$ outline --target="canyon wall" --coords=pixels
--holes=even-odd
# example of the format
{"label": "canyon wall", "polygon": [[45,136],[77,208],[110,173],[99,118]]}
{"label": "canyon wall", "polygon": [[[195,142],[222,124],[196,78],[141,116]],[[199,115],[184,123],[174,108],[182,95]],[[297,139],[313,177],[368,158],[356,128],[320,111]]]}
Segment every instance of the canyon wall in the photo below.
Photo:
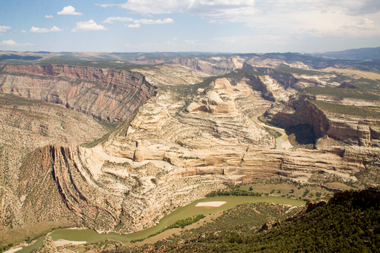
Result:
{"label": "canyon wall", "polygon": [[368,118],[327,112],[320,109],[317,105],[306,99],[303,102],[295,101],[294,104],[298,104],[296,110],[287,110],[279,111],[275,109],[267,111],[265,115],[268,120],[273,124],[286,129],[292,127],[300,125],[311,125],[317,138],[326,137],[339,141],[348,145],[355,145],[369,147],[380,147],[380,120],[373,118]]}
{"label": "canyon wall", "polygon": [[17,95],[27,98],[55,103],[63,105],[69,108],[92,116],[100,120],[106,120],[112,122],[121,122],[127,117],[137,108],[147,101],[154,93],[155,88],[147,82],[142,74],[129,71],[102,69],[78,66],[58,65],[49,65],[45,66],[35,65],[9,65],[4,68],[0,78],[0,92]]}
{"label": "canyon wall", "polygon": [[[164,216],[179,207],[188,204],[212,191],[226,188],[228,184],[237,184],[243,181],[279,177],[302,183],[320,185],[329,180],[348,183],[363,180],[363,174],[373,168],[380,169],[377,123],[373,121],[360,121],[361,130],[354,132],[354,125],[320,109],[310,101],[290,101],[298,106],[285,110],[270,109],[267,115],[273,122],[285,128],[304,124],[312,127],[318,137],[341,138],[346,145],[320,147],[316,150],[297,149],[284,151],[275,149],[275,138],[255,118],[269,108],[281,104],[285,107],[290,95],[296,93],[298,79],[287,74],[281,75],[270,71],[265,75],[247,75],[235,80],[231,78],[218,78],[206,83],[201,81],[208,76],[189,67],[170,64],[139,70],[142,74],[133,72],[53,65],[49,67],[33,66],[7,67],[1,75],[1,88],[5,92],[36,99],[58,103],[102,119],[109,117],[110,122],[126,119],[111,133],[95,146],[88,148],[76,145],[62,145],[51,143],[32,152],[20,163],[13,194],[0,195],[5,201],[0,216],[3,225],[0,234],[0,238],[10,237],[17,233],[24,237],[33,236],[58,226],[86,226],[101,232],[131,233],[153,226]],[[145,75],[158,87],[156,96],[152,96],[156,89],[143,79]],[[354,142],[358,133],[363,137],[357,138],[355,146],[349,147],[347,143]],[[70,99],[80,105],[80,109],[71,106]],[[43,126],[40,133],[47,133]],[[213,59],[216,63],[224,59]],[[232,63],[239,65],[239,59]],[[271,94],[269,100],[264,94]]]}

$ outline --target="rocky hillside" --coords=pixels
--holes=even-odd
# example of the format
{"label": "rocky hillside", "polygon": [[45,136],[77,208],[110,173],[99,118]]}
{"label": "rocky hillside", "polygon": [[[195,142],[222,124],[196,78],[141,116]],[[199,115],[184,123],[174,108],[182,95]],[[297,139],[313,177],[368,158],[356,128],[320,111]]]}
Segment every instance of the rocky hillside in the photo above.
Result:
{"label": "rocky hillside", "polygon": [[192,58],[174,58],[171,62],[195,69],[211,75],[222,75],[230,72],[235,69],[241,69],[245,59],[238,56],[226,57],[220,57],[216,56],[214,57],[210,57],[206,59]]}
{"label": "rocky hillside", "polygon": [[369,147],[380,147],[380,120],[375,118],[366,118],[341,114],[331,113],[318,107],[318,103],[306,100],[295,110],[277,112],[274,110],[268,111],[266,114],[267,119],[273,124],[289,130],[297,126],[311,126],[310,131],[313,131],[315,137],[314,141],[316,142],[321,137],[320,144],[322,145],[326,144],[326,139],[332,139],[350,145],[355,145]]}
{"label": "rocky hillside", "polygon": [[[49,145],[69,145],[75,146],[94,141],[109,132],[109,128],[90,117],[80,113],[58,105],[54,105],[41,101],[36,101],[12,95],[4,94],[0,94],[0,128],[2,132],[0,138],[0,237],[4,241],[11,241],[15,239],[25,238],[26,233],[34,234],[35,228],[31,224],[36,221],[28,220],[25,215],[30,215],[31,208],[23,210],[20,208],[25,198],[20,194],[18,189],[21,177],[20,168],[25,162],[31,159],[30,153],[39,148]],[[31,185],[29,190],[34,189],[38,192],[44,191],[36,186],[30,178],[37,177],[41,179],[51,176],[49,174],[42,174],[37,170],[30,170],[29,173],[33,176],[25,178]],[[46,189],[46,194],[54,192],[57,187],[53,184]],[[45,162],[41,160],[31,160],[30,163],[36,163],[34,165],[42,166]],[[48,229],[51,225],[44,224],[40,229]],[[53,199],[46,199],[46,195],[39,196],[51,202]],[[61,201],[59,193],[55,192],[59,201]],[[61,220],[58,226],[67,224]]]}
{"label": "rocky hillside", "polygon": [[[323,202],[308,205],[305,211],[300,212],[293,217],[265,223],[260,229],[245,220],[247,216],[260,216],[263,211],[259,206],[252,206],[252,204],[246,204],[232,209],[218,218],[213,222],[202,227],[169,239],[160,241],[152,245],[145,245],[141,247],[133,247],[110,243],[102,250],[95,245],[96,252],[112,252],[116,247],[119,252],[228,252],[279,252],[283,251],[292,252],[298,251],[307,252],[341,251],[358,252],[377,252],[380,245],[378,238],[380,234],[379,219],[380,219],[379,202],[380,195],[378,191],[366,190],[359,192],[350,192],[336,193],[329,203]],[[233,223],[229,222],[226,218],[234,219]]]}
{"label": "rocky hillside", "polygon": [[[32,237],[53,227],[72,225],[77,225],[80,221],[65,205],[55,182],[47,180],[51,175],[51,164],[49,158],[39,159],[34,151],[38,153],[39,148],[49,145],[70,146],[74,147],[86,143],[90,143],[106,134],[115,127],[106,121],[121,121],[129,115],[152,95],[155,88],[147,82],[142,74],[125,71],[118,71],[74,66],[58,65],[41,66],[37,65],[11,65],[5,67],[0,76],[0,88],[2,92],[0,96],[0,126],[2,133],[0,140],[0,236],[2,242],[6,241],[19,240],[28,236]],[[28,187],[25,191],[33,192],[34,196],[26,194],[20,180],[26,180]],[[41,179],[48,184],[40,187],[35,183]],[[37,196],[43,200],[43,205],[28,200],[36,200]],[[59,209],[60,216],[54,212]],[[94,119],[103,119],[103,122]],[[33,164],[31,167],[25,164]],[[57,208],[45,208],[48,206]],[[37,210],[32,208],[38,206]],[[37,168],[33,169],[36,164]]]}
{"label": "rocky hillside", "polygon": [[[370,168],[379,166],[377,158],[380,152],[379,148],[350,146],[328,147],[315,150],[274,150],[274,137],[259,124],[251,119],[252,112],[263,112],[263,104],[272,105],[277,101],[269,101],[263,98],[264,87],[268,90],[275,83],[279,89],[287,90],[280,82],[270,76],[234,75],[223,78],[215,78],[194,85],[194,77],[190,75],[182,75],[183,81],[176,85],[177,75],[185,69],[181,67],[163,65],[146,70],[142,70],[158,88],[157,96],[151,98],[143,105],[100,144],[91,148],[50,146],[39,149],[32,154],[21,168],[18,192],[23,201],[21,210],[26,213],[31,210],[27,220],[35,220],[34,227],[43,227],[44,223],[55,227],[63,221],[69,224],[77,224],[82,221],[85,226],[101,231],[114,231],[124,233],[134,232],[153,225],[167,213],[179,206],[185,205],[212,191],[225,188],[224,183],[232,184],[242,181],[280,176],[302,183],[320,183],[332,179],[354,183],[363,178],[356,176]],[[313,119],[310,124],[322,125],[317,120],[324,122],[323,113],[319,117],[313,110],[313,104],[299,106],[306,112],[309,107],[312,114],[297,113],[299,119]],[[42,208],[50,205],[44,196],[54,200],[54,207]],[[261,80],[261,91],[252,82]],[[166,74],[166,79],[157,79],[161,72]],[[274,81],[263,83],[264,77]]]}
{"label": "rocky hillside", "polygon": [[[327,102],[320,99],[312,99],[312,92],[299,93],[310,88],[333,89],[353,79],[336,73],[314,71],[301,64],[303,57],[295,56],[292,61],[274,55],[275,60],[260,62],[261,56],[203,57],[188,59],[176,58],[176,63],[137,67],[131,71],[62,65],[39,66],[35,65],[6,66],[0,76],[1,91],[22,97],[59,104],[54,106],[63,110],[63,116],[68,111],[113,122],[123,121],[117,128],[94,145],[80,146],[75,136],[80,130],[67,131],[73,138],[66,137],[68,145],[61,145],[56,142],[43,139],[45,145],[37,145],[30,148],[14,167],[13,178],[12,194],[8,194],[10,187],[2,188],[5,201],[0,213],[3,225],[0,236],[7,243],[16,237],[20,240],[37,235],[57,226],[85,226],[104,232],[114,231],[122,233],[135,232],[154,225],[166,214],[203,196],[212,191],[223,189],[229,184],[236,184],[254,179],[283,178],[303,184],[317,184],[322,186],[328,181],[351,184],[361,188],[365,184],[378,184],[378,176],[368,180],[380,170],[377,122],[375,117],[365,121],[361,118],[355,123],[354,115],[344,118],[318,104]],[[275,127],[266,125],[256,119],[264,113],[267,121],[286,129],[283,133],[312,133],[315,150],[275,148],[279,137]],[[38,123],[20,123],[21,118],[15,121],[6,120],[21,129],[36,131],[43,136],[61,136],[56,123],[51,123],[46,127],[42,118]],[[67,129],[67,123],[61,122],[62,129]],[[363,94],[364,85],[355,96]],[[350,89],[348,85],[344,85],[341,90]],[[375,87],[373,83],[365,83],[371,87]],[[294,69],[301,65],[305,69]],[[351,82],[356,88],[360,84]],[[4,161],[11,161],[4,156]]]}
{"label": "rocky hillside", "polygon": [[154,92],[154,87],[147,82],[143,75],[134,72],[118,70],[103,69],[88,67],[61,65],[49,65],[45,66],[35,65],[10,65],[5,66],[0,76],[0,92],[8,94],[12,94],[32,99],[45,101],[63,105],[66,107],[91,116],[100,120],[106,120],[112,122],[120,122],[127,118],[134,110],[143,104],[151,97]]}

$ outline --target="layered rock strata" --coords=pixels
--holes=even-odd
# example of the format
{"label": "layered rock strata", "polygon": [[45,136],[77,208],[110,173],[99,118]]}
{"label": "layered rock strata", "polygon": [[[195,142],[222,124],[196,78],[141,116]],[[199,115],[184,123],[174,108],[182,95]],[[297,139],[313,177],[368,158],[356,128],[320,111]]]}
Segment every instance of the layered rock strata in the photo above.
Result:
{"label": "layered rock strata", "polygon": [[61,104],[68,108],[90,115],[100,120],[107,120],[113,122],[121,122],[137,108],[143,104],[151,97],[154,92],[154,87],[147,82],[142,74],[129,71],[102,69],[78,66],[58,65],[49,65],[45,66],[35,65],[8,65],[3,70],[3,74],[0,75],[0,92],[17,95],[27,98]]}
{"label": "layered rock strata", "polygon": [[370,147],[380,147],[380,120],[373,118],[365,118],[361,117],[327,112],[320,109],[311,101],[306,100],[298,106],[296,110],[279,111],[273,110],[266,112],[266,116],[270,121],[270,122],[283,128],[287,128],[306,124],[312,126],[317,138],[331,138],[346,144],[346,145],[350,145]]}
{"label": "layered rock strata", "polygon": [[[281,83],[287,78],[294,80],[287,75],[274,78],[275,74],[263,76],[246,76],[238,80],[219,78],[209,83],[200,82],[208,75],[187,67],[172,65],[163,65],[140,70],[158,89],[157,96],[151,97],[102,142],[93,148],[53,145],[36,149],[22,164],[14,200],[21,208],[12,207],[21,213],[11,217],[13,232],[27,231],[28,236],[33,227],[35,233],[63,224],[67,226],[84,225],[98,231],[127,233],[136,231],[155,225],[165,214],[204,196],[211,191],[226,188],[225,184],[232,184],[255,178],[282,177],[303,183],[313,183],[316,178],[324,180],[332,178],[348,182],[356,182],[360,173],[371,168],[379,168],[380,149],[368,147],[328,147],[315,150],[275,150],[275,138],[252,119],[272,106],[275,102],[287,101],[281,95],[281,91],[295,92],[296,83],[287,86]],[[308,101],[298,103],[298,112],[291,108],[281,117],[274,115],[281,124],[310,124],[322,136],[333,128],[329,116]],[[263,93],[272,93],[272,102],[263,98]],[[52,70],[46,69],[39,77]],[[87,73],[81,76],[92,79]]]}
{"label": "layered rock strata", "polygon": [[[0,94],[0,127],[1,131],[0,140],[0,244],[35,236],[54,227],[78,224],[68,222],[64,214],[72,215],[67,210],[59,210],[60,215],[54,218],[54,213],[43,222],[41,217],[35,218],[31,207],[36,207],[37,212],[42,212],[41,216],[45,215],[43,210],[51,208],[56,211],[62,201],[55,183],[51,181],[40,188],[38,181],[42,179],[46,183],[51,175],[51,171],[42,172],[38,166],[46,162],[42,159],[35,159],[29,154],[37,148],[49,145],[79,145],[93,141],[105,135],[109,130],[91,117],[58,105],[53,105],[46,102],[32,100],[12,95]],[[25,209],[22,209],[26,195],[20,194],[18,189],[21,177],[20,170],[22,165],[31,173],[23,179],[28,182],[29,192],[34,188],[36,196],[28,196],[31,201],[30,205],[24,205]],[[33,201],[38,196],[49,202],[41,205]],[[53,198],[46,198],[49,194]],[[50,168],[47,163],[46,168]],[[42,191],[43,196],[39,195]]]}
{"label": "layered rock strata", "polygon": [[[273,137],[243,113],[238,102],[255,96],[247,83],[241,82],[233,87],[227,79],[216,79],[209,87],[198,89],[198,94],[193,94],[191,100],[181,99],[174,93],[168,92],[152,98],[112,133],[108,139],[97,146],[89,149],[81,147],[74,148],[51,146],[42,149],[34,155],[47,163],[41,169],[47,177],[36,177],[27,172],[31,169],[23,166],[25,178],[30,177],[40,185],[39,189],[48,189],[43,185],[55,183],[63,203],[76,218],[71,217],[73,221],[83,220],[84,224],[99,231],[115,231],[123,233],[134,232],[153,225],[163,216],[177,207],[185,205],[203,196],[210,191],[225,188],[224,183],[234,183],[255,178],[266,178],[276,176],[284,177],[299,182],[308,182],[315,177],[329,178],[334,177],[347,182],[356,182],[356,174],[371,166],[380,167],[379,159],[380,149],[361,147],[332,147],[316,150],[308,150],[284,151],[271,149],[274,145]],[[27,180],[22,180],[19,191],[25,198],[23,208],[35,208],[26,203],[44,203],[44,199],[34,192],[38,190],[28,186]],[[196,109],[196,106],[205,106],[208,110]],[[43,214],[40,219],[53,216],[50,214]],[[33,213],[39,214],[39,204]],[[229,109],[225,110],[225,104],[230,105]]]}
{"label": "layered rock strata", "polygon": [[204,60],[197,58],[174,58],[171,62],[185,66],[194,69],[201,71],[208,74],[215,75],[222,75],[228,73],[237,68],[242,68],[245,59],[238,56],[233,56],[231,57],[210,57]]}

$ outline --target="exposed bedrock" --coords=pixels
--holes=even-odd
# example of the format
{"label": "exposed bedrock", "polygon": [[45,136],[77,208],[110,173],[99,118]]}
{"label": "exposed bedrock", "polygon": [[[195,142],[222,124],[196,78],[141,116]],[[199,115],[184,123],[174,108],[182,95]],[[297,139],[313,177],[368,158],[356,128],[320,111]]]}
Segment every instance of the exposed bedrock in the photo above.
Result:
{"label": "exposed bedrock", "polygon": [[50,65],[46,66],[34,65],[9,65],[4,68],[3,72],[0,76],[0,92],[16,95],[37,100],[41,100],[64,105],[68,108],[91,115],[96,118],[113,122],[123,121],[127,117],[137,108],[146,102],[154,93],[155,87],[151,85],[147,82],[142,74],[129,71],[102,69],[89,67],[60,65]]}
{"label": "exposed bedrock", "polygon": [[217,75],[222,75],[232,71],[237,68],[242,68],[244,59],[238,56],[232,57],[211,57],[206,60],[204,60],[197,58],[176,58],[172,60],[172,62],[178,64],[194,69],[201,71],[208,74]]}
{"label": "exposed bedrock", "polygon": [[[355,174],[369,166],[380,166],[378,159],[380,149],[360,147],[338,147],[322,150],[279,151],[250,146],[232,146],[184,148],[173,149],[173,146],[164,150],[157,145],[149,144],[142,146],[132,145],[131,150],[125,139],[118,144],[124,146],[124,158],[121,151],[111,156],[109,148],[98,146],[90,149],[50,146],[40,149],[33,154],[35,163],[22,170],[19,191],[24,200],[22,210],[26,212],[32,210],[38,222],[45,223],[64,219],[73,224],[83,221],[86,226],[101,231],[114,231],[125,233],[136,231],[153,225],[161,218],[176,207],[186,205],[211,191],[224,188],[223,183],[231,183],[257,178],[266,178],[274,176],[280,176],[301,182],[306,182],[314,175],[335,176],[345,181],[357,181]],[[146,155],[142,162],[133,161],[133,155],[138,149]],[[188,155],[183,153],[191,151]]]}
{"label": "exposed bedrock", "polygon": [[[235,183],[256,178],[282,177],[302,183],[313,183],[315,178],[326,180],[332,177],[342,181],[357,181],[357,173],[367,169],[380,166],[378,158],[380,154],[380,148],[358,147],[329,147],[324,149],[310,150],[299,149],[290,151],[274,150],[275,139],[246,112],[254,112],[262,99],[244,80],[233,85],[225,78],[220,78],[211,83],[209,87],[199,88],[196,94],[188,94],[185,98],[173,92],[162,92],[150,99],[121,124],[103,142],[91,148],[50,145],[36,150],[26,159],[21,167],[17,197],[21,204],[21,213],[14,222],[20,229],[28,227],[42,232],[44,227],[56,227],[62,223],[69,225],[83,224],[88,227],[104,232],[113,231],[123,233],[135,232],[154,225],[164,216],[178,207],[188,204],[212,191],[226,188],[225,183]],[[299,107],[293,119],[318,127],[322,131],[330,131],[331,125],[327,127],[319,123],[327,121],[322,114],[312,104]],[[288,122],[292,123],[291,114]]]}
{"label": "exposed bedrock", "polygon": [[292,88],[297,90],[301,90],[303,88],[299,83],[300,81],[304,82],[305,81],[314,83],[312,81],[303,79],[301,80],[295,77],[290,73],[283,72],[275,70],[271,68],[260,67],[249,65],[251,64],[244,63],[243,68],[243,69],[247,70],[260,72],[265,74],[276,80],[278,83],[282,85],[284,89]]}
{"label": "exposed bedrock", "polygon": [[369,147],[380,147],[380,120],[376,119],[366,118],[348,115],[336,114],[323,111],[310,101],[306,100],[300,104],[295,111],[291,109],[287,111],[281,111],[271,110],[267,111],[265,115],[271,123],[286,129],[302,125],[307,125],[311,126],[317,139],[323,137],[328,138],[332,138],[347,144]]}

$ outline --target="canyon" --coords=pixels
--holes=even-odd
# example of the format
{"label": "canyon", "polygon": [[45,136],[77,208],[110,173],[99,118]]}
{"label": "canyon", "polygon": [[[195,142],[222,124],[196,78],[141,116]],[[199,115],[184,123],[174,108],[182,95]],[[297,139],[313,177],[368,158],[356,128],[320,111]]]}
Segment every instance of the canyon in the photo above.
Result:
{"label": "canyon", "polygon": [[[153,226],[165,215],[204,196],[211,191],[222,190],[238,183],[277,177],[303,184],[318,185],[333,181],[359,185],[378,185],[378,177],[367,180],[380,169],[380,120],[376,117],[369,117],[333,112],[324,108],[322,103],[330,103],[332,97],[318,96],[306,92],[308,87],[335,88],[340,85],[337,73],[318,72],[312,65],[296,60],[242,56],[220,57],[213,56],[208,58],[176,58],[167,63],[133,66],[128,70],[54,64],[48,65],[6,65],[0,73],[0,100],[1,126],[5,134],[0,139],[2,146],[1,162],[5,165],[1,171],[0,243],[11,242],[15,236],[20,240],[38,235],[52,228],[82,226],[105,232],[131,233]],[[276,150],[276,137],[254,119],[261,115],[263,120],[289,132],[301,126],[311,135],[314,149],[296,148],[289,150]],[[376,100],[345,98],[341,104],[376,106]],[[299,68],[298,73],[291,73],[290,68]],[[287,66],[287,72],[276,67]],[[306,139],[296,134],[300,142]]]}
{"label": "canyon", "polygon": [[31,99],[40,100],[63,105],[67,108],[75,110],[94,117],[100,120],[106,120],[112,122],[119,122],[124,120],[137,108],[146,102],[154,92],[154,87],[147,83],[142,75],[128,71],[122,71],[63,65],[50,65],[46,66],[30,65],[9,65],[4,68],[3,72],[0,76],[1,87],[0,92],[25,97]]}

